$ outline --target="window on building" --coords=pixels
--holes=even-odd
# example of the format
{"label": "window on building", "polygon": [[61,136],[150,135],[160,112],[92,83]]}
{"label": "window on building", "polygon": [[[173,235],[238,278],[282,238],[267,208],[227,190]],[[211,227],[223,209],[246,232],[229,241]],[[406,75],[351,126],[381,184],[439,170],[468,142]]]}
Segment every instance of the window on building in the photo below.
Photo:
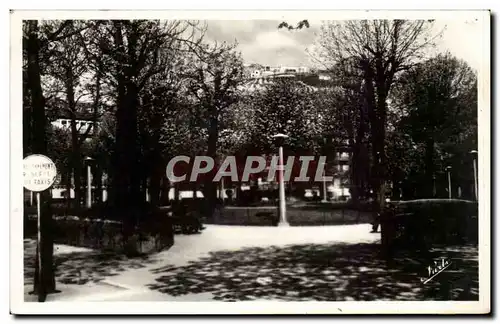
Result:
{"label": "window on building", "polygon": [[67,121],[66,120],[62,120],[61,123],[62,125],[66,126],[67,125]]}
{"label": "window on building", "polygon": [[345,152],[341,152],[343,153],[337,153],[337,158],[340,160],[345,160],[349,159],[349,154]]}

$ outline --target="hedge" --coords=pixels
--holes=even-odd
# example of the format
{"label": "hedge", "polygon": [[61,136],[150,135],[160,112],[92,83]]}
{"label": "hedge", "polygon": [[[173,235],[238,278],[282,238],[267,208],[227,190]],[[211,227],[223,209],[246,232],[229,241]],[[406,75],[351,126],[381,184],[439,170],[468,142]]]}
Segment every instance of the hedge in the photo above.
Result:
{"label": "hedge", "polygon": [[385,238],[385,243],[390,245],[391,248],[398,247],[410,247],[423,250],[428,250],[434,245],[473,244],[477,244],[478,240],[478,206],[477,202],[464,200],[452,199],[421,199],[417,200],[396,202],[390,203],[381,218],[382,231]]}
{"label": "hedge", "polygon": [[361,201],[357,202],[349,201],[337,201],[333,202],[327,202],[323,203],[319,202],[313,202],[299,205],[295,205],[290,208],[302,210],[323,210],[327,211],[338,210],[350,210],[366,212],[372,212],[374,204],[370,201]]}
{"label": "hedge", "polygon": [[[75,208],[73,205],[69,206],[63,202],[53,202],[51,205],[51,213],[55,216],[73,216],[77,215],[83,219],[96,219],[117,220],[121,220],[121,214],[115,211],[112,206],[106,203],[96,204],[90,208],[84,207]],[[145,202],[144,204],[136,208],[136,212],[140,214],[142,218],[148,218],[155,217],[155,215],[158,211],[158,208],[154,208]],[[24,213],[32,215],[36,214],[36,206],[24,206]]]}
{"label": "hedge", "polygon": [[[325,209],[321,210],[308,207],[304,208],[300,207],[287,207],[287,220],[291,226],[307,226],[330,225],[370,223],[373,215],[369,212],[349,209],[333,209],[329,210]],[[277,225],[279,218],[279,212],[277,207],[262,206],[260,207],[236,207],[228,206],[217,210],[213,218],[206,219],[207,223],[226,225],[273,226]]]}
{"label": "hedge", "polygon": [[[75,216],[59,215],[62,213],[67,214],[68,210],[59,209],[56,207],[52,209],[54,215],[52,223],[54,227],[52,231],[55,243],[92,248],[92,249],[113,250],[130,254],[156,252],[172,246],[174,241],[173,227],[170,219],[167,215],[166,211],[159,209],[152,211],[145,212],[146,217],[137,224],[133,232],[135,234],[124,242],[123,235],[123,225],[121,221],[98,218],[100,214],[91,209],[83,209],[80,217]],[[32,212],[30,208],[25,208],[24,227],[24,236],[28,237],[36,235],[37,231],[37,221],[36,214]],[[89,215],[93,217],[84,217]]]}

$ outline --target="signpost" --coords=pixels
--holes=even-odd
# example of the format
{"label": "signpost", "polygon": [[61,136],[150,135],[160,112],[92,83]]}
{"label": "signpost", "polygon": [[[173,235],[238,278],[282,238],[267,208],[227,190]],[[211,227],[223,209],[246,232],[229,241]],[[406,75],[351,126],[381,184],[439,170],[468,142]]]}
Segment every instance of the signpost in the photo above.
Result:
{"label": "signpost", "polygon": [[24,158],[23,163],[23,173],[24,187],[28,190],[36,193],[37,213],[37,222],[38,226],[37,235],[37,244],[38,290],[37,292],[39,301],[44,301],[46,296],[45,290],[43,286],[44,282],[42,279],[42,264],[41,249],[42,245],[41,224],[41,207],[40,192],[44,191],[51,187],[55,180],[56,179],[57,171],[55,164],[51,159],[43,155],[33,154]]}

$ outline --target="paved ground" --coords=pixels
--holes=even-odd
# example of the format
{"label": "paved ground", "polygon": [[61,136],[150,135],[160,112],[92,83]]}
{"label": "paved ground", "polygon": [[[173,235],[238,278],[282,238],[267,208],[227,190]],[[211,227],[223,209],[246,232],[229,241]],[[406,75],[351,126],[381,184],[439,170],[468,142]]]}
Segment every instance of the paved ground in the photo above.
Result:
{"label": "paved ground", "polygon": [[[285,300],[369,300],[380,299],[417,300],[428,299],[428,289],[421,285],[415,267],[410,264],[404,267],[388,268],[378,255],[380,234],[370,234],[370,224],[357,225],[306,227],[253,227],[210,225],[200,234],[175,236],[175,245],[168,250],[143,259],[131,259],[89,251],[73,251],[69,248],[56,256],[58,288],[66,292],[50,296],[48,300],[115,301],[204,301],[213,300],[236,301],[264,299]],[[477,250],[471,249],[467,254],[470,259],[477,260]],[[465,258],[462,250],[459,258]],[[26,262],[33,259],[27,255]],[[24,246],[30,246],[29,240]],[[25,271],[28,277],[31,272]]]}
{"label": "paved ground", "polygon": [[[224,278],[229,278],[228,272],[223,269],[208,269],[203,273],[204,267],[198,267],[197,263],[205,263],[210,266],[213,254],[219,252],[228,253],[226,260],[242,259],[245,255],[240,255],[241,251],[251,257],[257,257],[261,252],[251,250],[256,247],[262,248],[281,247],[302,244],[323,244],[336,242],[351,243],[376,243],[379,239],[379,235],[369,233],[369,226],[365,225],[302,227],[259,227],[208,225],[206,229],[200,234],[194,235],[182,235],[176,236],[174,246],[167,251],[158,254],[155,259],[160,260],[148,266],[133,272],[125,272],[111,279],[114,282],[125,283],[129,286],[154,288],[137,294],[126,296],[127,300],[174,300],[212,300],[217,294],[217,288],[197,289],[182,291],[185,284],[187,289],[194,283],[189,280],[171,278],[172,287],[177,287],[180,291],[165,291],[167,296],[163,294],[159,295],[150,291],[157,292],[170,285],[164,282],[162,275],[170,273],[176,275],[170,269],[177,269],[182,272],[194,264],[201,273],[191,273],[195,284],[212,282]],[[253,275],[258,283],[259,272],[254,269],[247,269],[239,267],[240,271]],[[265,281],[266,275],[260,280]],[[231,268],[231,264],[226,264]],[[226,266],[221,263],[222,267]],[[258,262],[254,264],[258,266]],[[178,284],[174,284],[177,280]]]}

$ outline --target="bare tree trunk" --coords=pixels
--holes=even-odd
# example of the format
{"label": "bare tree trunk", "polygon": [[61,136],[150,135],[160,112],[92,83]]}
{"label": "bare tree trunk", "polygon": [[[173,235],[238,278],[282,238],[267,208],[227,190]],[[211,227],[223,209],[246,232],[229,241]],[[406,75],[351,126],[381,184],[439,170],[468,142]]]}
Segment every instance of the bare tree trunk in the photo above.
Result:
{"label": "bare tree trunk", "polygon": [[129,175],[130,179],[130,196],[134,207],[140,206],[145,200],[145,196],[141,189],[141,183],[143,179],[144,168],[143,168],[137,141],[138,136],[137,123],[137,110],[139,105],[138,98],[138,93],[136,85],[130,81],[127,87],[128,105],[129,106],[127,115],[130,115],[129,126],[129,130],[130,134],[128,135],[129,139],[128,146],[128,162],[130,166],[130,171]]}
{"label": "bare tree trunk", "polygon": [[75,202],[74,206],[78,211],[81,207],[82,199],[82,185],[81,181],[82,177],[82,158],[80,153],[78,133],[76,122],[74,114],[70,121],[71,133],[71,141],[72,145],[71,160],[71,165],[73,169],[74,181]]}
{"label": "bare tree trunk", "polygon": [[79,136],[79,131],[77,123],[77,109],[75,99],[73,66],[66,66],[65,77],[66,77],[65,88],[69,114],[70,112],[71,145],[71,164],[73,168],[75,191],[75,209],[80,210],[82,199],[82,187],[81,183],[82,173],[82,160],[80,146],[81,144]]}
{"label": "bare tree trunk", "polygon": [[172,186],[174,190],[174,201],[177,202],[179,201],[180,197],[179,193],[179,189],[180,183],[173,183]]}
{"label": "bare tree trunk", "polygon": [[68,168],[66,171],[66,175],[65,182],[67,195],[66,199],[67,209],[70,210],[72,203],[71,205],[72,197],[71,199],[72,180],[72,172],[70,167],[68,167]]}
{"label": "bare tree trunk", "polygon": [[[126,74],[124,70],[117,71],[117,107],[115,115],[116,117],[116,141],[115,153],[113,157],[113,164],[115,168],[112,181],[113,191],[112,203],[114,212],[118,218],[122,220],[123,224],[122,228],[123,232],[123,244],[125,249],[129,249],[129,239],[133,233],[134,229],[134,212],[132,209],[134,205],[131,189],[132,183],[131,175],[134,171],[132,161],[135,156],[136,121],[134,112],[129,110],[134,109],[133,103],[129,102],[131,98],[127,92],[127,77],[131,76]],[[113,34],[114,44],[117,49],[117,53],[123,57],[127,57],[122,33],[123,21],[113,21]]]}
{"label": "bare tree trunk", "polygon": [[426,191],[426,196],[429,197],[434,197],[434,178],[433,180],[434,174],[434,142],[433,138],[429,138],[426,142],[425,153],[425,164],[426,178],[425,176],[427,190]]}
{"label": "bare tree trunk", "polygon": [[141,182],[141,194],[143,198],[146,202],[150,202],[150,194],[149,187],[148,182],[149,184],[148,175],[147,176],[146,172],[140,172],[142,173]]}
{"label": "bare tree trunk", "polygon": [[197,183],[195,182],[191,184],[192,193],[193,199],[196,199],[197,197]]}
{"label": "bare tree trunk", "polygon": [[[209,127],[208,132],[208,141],[207,156],[211,157],[215,162],[216,158],[216,153],[218,137],[218,120],[217,107],[209,107],[210,111],[211,110]],[[217,197],[217,191],[216,183],[212,181],[212,177],[207,174],[204,183],[205,186],[204,191],[205,198],[207,202],[206,217],[212,217],[215,210]],[[209,174],[212,175],[212,173]]]}
{"label": "bare tree trunk", "polygon": [[150,183],[150,202],[152,207],[157,207],[159,204],[161,184],[160,183],[162,179],[164,169],[162,165],[161,161],[157,161],[154,166],[153,168],[153,172],[151,172]]}
{"label": "bare tree trunk", "polygon": [[355,190],[355,195],[351,198],[357,203],[362,192],[363,191],[365,175],[367,165],[366,156],[363,151],[364,149],[364,140],[367,129],[367,120],[368,100],[364,100],[362,105],[359,105],[359,123],[358,128],[356,131],[355,139],[353,145],[353,149],[351,163],[352,163],[351,172],[353,176],[353,183]]}
{"label": "bare tree trunk", "polygon": [[170,201],[169,193],[170,193],[171,186],[169,181],[165,172],[162,172],[164,173],[158,175],[161,180],[159,195],[160,195],[160,203],[161,205],[168,204]]}
{"label": "bare tree trunk", "polygon": [[[43,154],[47,154],[46,129],[45,100],[41,85],[40,58],[39,59],[40,45],[40,41],[38,37],[38,23],[36,20],[26,21],[27,27],[27,36],[25,40],[25,47],[27,54],[27,81],[31,96],[33,153]],[[49,190],[41,192],[41,230],[42,234],[41,257],[42,269],[35,269],[35,292],[41,288],[46,293],[50,293],[55,291],[55,282],[53,266],[53,223],[51,207],[51,195]],[[42,282],[38,281],[40,270],[42,273]]]}
{"label": "bare tree trunk", "polygon": [[[31,152],[32,148],[32,106],[30,102],[25,99],[23,102],[23,154]],[[25,85],[23,90],[25,93],[29,93],[29,89]],[[27,74],[23,74],[23,78],[27,78]]]}
{"label": "bare tree trunk", "polygon": [[368,67],[365,71],[365,82],[366,96],[368,104],[372,145],[372,157],[373,161],[372,176],[372,187],[374,195],[374,215],[373,230],[377,231],[380,220],[380,214],[384,208],[386,187],[385,182],[385,167],[386,163],[385,146],[385,132],[386,104],[387,92],[383,85],[384,82],[380,80],[381,76],[377,75],[379,79],[377,79],[376,88],[374,86],[374,77],[372,68]]}

